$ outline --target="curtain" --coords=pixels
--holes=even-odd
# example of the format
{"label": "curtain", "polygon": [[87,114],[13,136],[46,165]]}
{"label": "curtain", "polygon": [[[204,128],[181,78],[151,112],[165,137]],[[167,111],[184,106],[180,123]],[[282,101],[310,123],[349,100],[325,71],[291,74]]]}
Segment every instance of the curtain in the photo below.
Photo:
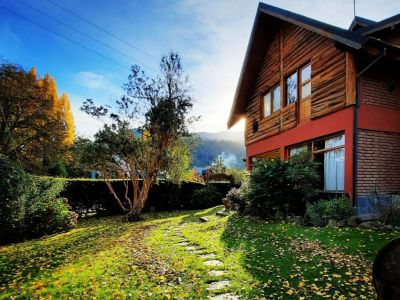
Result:
{"label": "curtain", "polygon": [[324,190],[331,191],[344,191],[344,148],[336,149],[337,150],[328,151],[324,153]]}

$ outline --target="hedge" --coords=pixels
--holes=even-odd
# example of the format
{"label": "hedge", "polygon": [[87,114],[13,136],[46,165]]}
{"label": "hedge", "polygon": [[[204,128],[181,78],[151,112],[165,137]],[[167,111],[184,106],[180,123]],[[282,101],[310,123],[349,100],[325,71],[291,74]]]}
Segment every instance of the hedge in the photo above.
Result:
{"label": "hedge", "polygon": [[[149,197],[144,210],[147,211],[161,211],[184,210],[202,209],[222,204],[222,199],[231,188],[230,183],[210,183],[210,185],[215,186],[220,194],[220,197],[211,199],[203,199],[203,201],[197,201],[193,196],[193,191],[207,188],[204,184],[193,182],[183,182],[179,185],[174,183],[163,181],[153,185],[149,193]],[[67,198],[69,203],[74,211],[81,215],[91,212],[95,212],[99,215],[111,215],[120,214],[122,211],[111,194],[103,180],[89,179],[63,179],[58,178],[55,180],[61,180],[66,181],[65,189],[60,196]],[[112,183],[115,190],[118,195],[124,195],[125,189],[123,182],[115,179]]]}

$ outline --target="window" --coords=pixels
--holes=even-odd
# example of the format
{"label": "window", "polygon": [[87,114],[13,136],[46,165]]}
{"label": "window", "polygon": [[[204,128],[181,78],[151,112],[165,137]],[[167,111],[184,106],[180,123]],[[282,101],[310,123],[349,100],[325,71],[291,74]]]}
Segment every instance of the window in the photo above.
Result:
{"label": "window", "polygon": [[281,98],[280,87],[278,84],[273,90],[273,112],[278,111],[280,110],[281,102]]}
{"label": "window", "polygon": [[301,145],[303,146],[294,147],[289,149],[289,157],[291,157],[302,152],[308,151],[309,150],[307,145]]}
{"label": "window", "polygon": [[345,136],[343,135],[338,136],[323,140],[314,142],[313,145],[313,151],[315,160],[321,162],[323,166],[323,189],[327,191],[344,191],[344,171],[345,149],[344,151]]}
{"label": "window", "polygon": [[301,70],[301,98],[302,100],[310,96],[311,94],[311,65],[308,65],[302,69]]}
{"label": "window", "polygon": [[263,103],[264,105],[264,117],[269,117],[267,116],[271,115],[271,101],[272,97],[271,96],[271,92],[268,92],[268,93],[264,95]]}
{"label": "window", "polygon": [[293,103],[297,102],[297,72],[295,72],[286,79],[286,105],[289,105]]}
{"label": "window", "polygon": [[266,117],[270,116],[272,112],[275,112],[280,110],[281,97],[280,96],[280,87],[279,85],[275,87],[271,90],[271,91],[265,94],[263,98],[263,103],[264,117]]}
{"label": "window", "polygon": [[318,140],[313,142],[289,148],[288,153],[290,157],[299,153],[307,149],[311,149],[311,153],[314,160],[320,163],[318,168],[320,172],[321,176],[320,188],[326,191],[344,191],[344,178],[345,156],[345,148],[344,150],[345,138],[344,134],[326,139]]}

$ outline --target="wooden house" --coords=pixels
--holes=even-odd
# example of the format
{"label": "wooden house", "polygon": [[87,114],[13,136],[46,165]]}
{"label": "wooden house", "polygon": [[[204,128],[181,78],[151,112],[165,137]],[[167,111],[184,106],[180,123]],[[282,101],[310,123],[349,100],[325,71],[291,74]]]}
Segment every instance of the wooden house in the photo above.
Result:
{"label": "wooden house", "polygon": [[283,9],[260,3],[257,12],[231,111],[228,122],[228,129],[245,117],[246,166],[249,170],[255,160],[273,158],[287,159],[301,149],[308,148],[313,158],[321,163],[321,193],[346,193],[361,214],[367,212],[367,198],[374,186],[381,193],[400,192],[400,14],[379,22],[356,17],[348,30],[339,28]]}

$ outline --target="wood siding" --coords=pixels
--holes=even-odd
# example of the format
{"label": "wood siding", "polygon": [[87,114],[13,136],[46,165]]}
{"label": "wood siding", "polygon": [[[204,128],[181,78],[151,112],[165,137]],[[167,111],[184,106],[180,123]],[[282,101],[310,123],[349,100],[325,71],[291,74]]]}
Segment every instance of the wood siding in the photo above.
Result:
{"label": "wood siding", "polygon": [[[312,69],[311,84],[312,88],[311,101],[311,119],[319,117],[354,103],[355,98],[351,87],[346,87],[346,70],[352,70],[353,64],[352,56],[336,48],[331,40],[292,24],[282,22],[280,28],[275,30],[269,37],[270,41],[266,50],[263,62],[260,67],[246,111],[246,145],[290,129],[297,126],[299,116],[298,103],[284,107],[286,77],[305,65],[311,63]],[[281,86],[281,110],[266,118],[262,117],[262,95],[278,84]],[[253,134],[253,120],[254,116],[258,124],[258,131]]]}

